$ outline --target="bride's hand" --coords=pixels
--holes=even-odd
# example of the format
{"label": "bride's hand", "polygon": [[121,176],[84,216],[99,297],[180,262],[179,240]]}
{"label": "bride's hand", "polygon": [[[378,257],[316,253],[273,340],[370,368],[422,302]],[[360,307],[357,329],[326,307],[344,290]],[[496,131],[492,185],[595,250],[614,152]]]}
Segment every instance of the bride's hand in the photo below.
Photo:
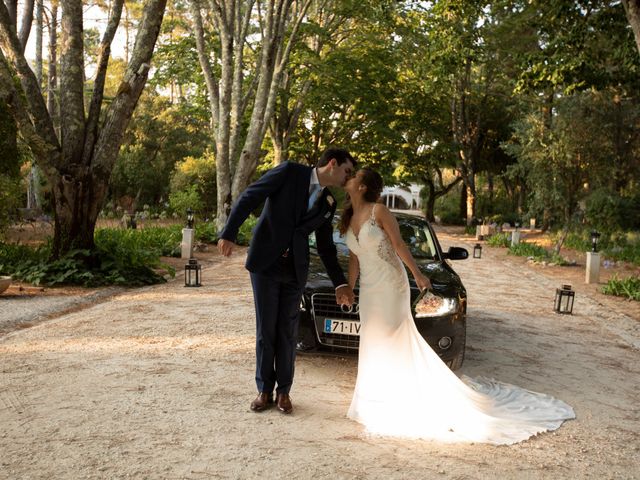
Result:
{"label": "bride's hand", "polygon": [[416,274],[418,275],[414,275],[415,280],[417,285],[421,292],[422,291],[426,289],[431,289],[432,286],[430,280],[425,276],[421,273]]}

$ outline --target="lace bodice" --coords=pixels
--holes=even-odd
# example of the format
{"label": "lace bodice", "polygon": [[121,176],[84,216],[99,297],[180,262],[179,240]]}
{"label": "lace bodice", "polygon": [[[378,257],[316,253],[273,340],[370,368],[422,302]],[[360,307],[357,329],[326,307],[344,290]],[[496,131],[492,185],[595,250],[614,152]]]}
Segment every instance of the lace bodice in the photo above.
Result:
{"label": "lace bodice", "polygon": [[346,243],[350,250],[359,257],[360,269],[360,284],[365,286],[383,281],[398,285],[405,284],[407,275],[402,263],[395,251],[387,234],[377,223],[375,217],[376,204],[374,204],[369,218],[361,227],[357,237],[350,225],[346,235]]}

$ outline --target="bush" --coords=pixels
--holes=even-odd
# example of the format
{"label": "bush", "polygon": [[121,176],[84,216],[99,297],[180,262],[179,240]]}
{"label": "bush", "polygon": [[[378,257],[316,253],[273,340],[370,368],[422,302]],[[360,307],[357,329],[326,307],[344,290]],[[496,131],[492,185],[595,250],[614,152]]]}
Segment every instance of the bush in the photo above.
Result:
{"label": "bush", "polygon": [[207,243],[216,243],[218,239],[218,234],[216,225],[215,220],[195,224],[195,234],[196,240]]}
{"label": "bush", "polygon": [[640,301],[640,277],[636,276],[629,277],[625,279],[620,279],[616,276],[615,276],[606,283],[603,287],[602,292],[608,295],[623,296],[636,301]]}
{"label": "bush", "polygon": [[169,197],[169,202],[171,210],[176,213],[181,217],[185,217],[187,209],[191,209],[196,212],[201,211],[203,206],[202,203],[201,198],[196,185],[191,185],[184,190],[172,192]]}
{"label": "bush", "polygon": [[244,222],[240,228],[238,235],[237,242],[238,245],[249,245],[253,235],[253,229],[257,223],[257,219],[254,215],[250,215],[248,219]]}
{"label": "bush", "polygon": [[522,242],[509,247],[508,254],[519,256],[531,257],[536,262],[545,262],[556,265],[568,265],[571,263],[559,255],[554,253],[552,254],[543,247],[531,243]]}
{"label": "bush", "polygon": [[494,247],[503,247],[505,248],[510,246],[510,237],[509,233],[504,232],[502,233],[497,233],[489,237],[486,241],[487,245]]}
{"label": "bush", "polygon": [[616,231],[636,228],[640,227],[637,213],[640,209],[640,197],[634,198],[620,196],[615,192],[610,191],[606,189],[597,189],[586,200],[585,218],[589,225],[602,232],[612,232]]}
{"label": "bush", "polygon": [[117,253],[97,248],[93,250],[73,250],[57,260],[50,260],[50,245],[31,249],[29,247],[0,244],[0,273],[11,275],[14,279],[37,285],[44,284],[51,286],[63,284],[71,284],[92,287],[111,285],[139,286],[164,282],[163,272],[172,276],[176,273],[173,268],[160,262],[158,258],[144,251],[119,249]]}
{"label": "bush", "polygon": [[165,282],[165,275],[174,276],[175,271],[172,267],[161,262],[160,255],[180,255],[181,228],[177,225],[169,228],[158,228],[152,227],[139,230],[109,229],[100,229],[95,232],[95,250],[75,249],[58,259],[51,260],[51,244],[33,248],[20,245],[0,244],[0,273],[12,276],[17,280],[38,285],[43,284],[50,285],[71,284],[92,287],[111,285],[138,286]]}
{"label": "bush", "polygon": [[0,239],[2,239],[7,228],[11,222],[12,216],[14,215],[21,203],[22,197],[22,190],[20,184],[20,180],[6,176],[0,173]]}

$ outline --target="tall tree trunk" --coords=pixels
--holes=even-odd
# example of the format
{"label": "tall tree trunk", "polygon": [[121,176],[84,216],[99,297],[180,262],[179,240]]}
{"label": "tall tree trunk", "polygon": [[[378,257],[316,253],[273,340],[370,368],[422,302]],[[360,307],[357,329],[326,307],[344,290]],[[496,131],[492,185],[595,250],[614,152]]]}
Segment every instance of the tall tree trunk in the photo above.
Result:
{"label": "tall tree trunk", "polygon": [[35,54],[36,72],[35,72],[38,83],[42,89],[43,83],[43,32],[44,28],[43,15],[43,0],[36,0],[36,9],[35,13],[36,21],[36,37]]}
{"label": "tall tree trunk", "polygon": [[430,176],[426,176],[423,180],[428,190],[425,203],[425,218],[430,222],[435,222],[435,217],[434,213],[436,197],[435,192],[435,185],[433,180]]}
{"label": "tall tree trunk", "polygon": [[58,5],[57,0],[53,0],[51,7],[51,15],[49,21],[49,55],[48,70],[47,93],[47,109],[54,125],[57,129],[59,116],[57,94],[57,38],[58,16]]}
{"label": "tall tree trunk", "polygon": [[[36,69],[35,73],[38,84],[42,89],[43,85],[43,30],[44,26],[43,19],[43,0],[36,0],[35,7],[36,29],[35,62]],[[41,175],[36,162],[32,162],[28,177],[27,190],[27,208],[40,210],[42,208],[41,199]],[[21,44],[26,45],[26,40],[24,44],[21,37]]]}
{"label": "tall tree trunk", "polygon": [[[298,29],[312,0],[278,0],[257,4],[255,0],[212,0],[207,3],[220,41],[215,57],[220,72],[217,78],[211,65],[211,55],[204,40],[204,20],[200,10],[205,4],[195,0],[190,0],[199,61],[205,77],[209,98],[216,149],[217,203],[216,226],[221,229],[226,222],[232,203],[248,185],[260,159],[264,153],[261,148],[269,122],[273,115],[276,97],[284,69],[288,62],[292,46],[296,40]],[[258,5],[257,12],[260,30],[260,40],[255,67],[246,63],[243,54],[249,37],[253,34],[249,27],[254,5]],[[251,108],[248,126],[242,125],[241,119],[247,117],[247,108]],[[253,83],[244,82],[245,72],[249,72]],[[291,5],[295,3],[299,8],[296,12]]]}
{"label": "tall tree trunk", "polygon": [[33,20],[34,6],[34,0],[25,0],[23,8],[23,15],[21,21],[21,25],[19,33],[19,38],[23,53],[25,51],[30,34]]}
{"label": "tall tree trunk", "polygon": [[622,0],[622,1],[628,21],[634,33],[637,48],[640,53],[640,0]]}
{"label": "tall tree trunk", "polygon": [[[92,248],[96,220],[106,193],[110,175],[116,160],[125,130],[147,80],[151,58],[166,6],[166,0],[151,0],[145,3],[142,18],[127,68],[117,93],[109,105],[101,109],[103,92],[100,79],[104,77],[108,62],[100,60],[90,106],[88,120],[84,118],[82,2],[78,0],[63,0],[62,18],[63,29],[61,82],[62,135],[58,138],[36,79],[20,50],[19,40],[11,26],[6,8],[0,2],[0,47],[21,81],[20,90],[12,80],[12,75],[6,63],[0,63],[0,80],[4,89],[9,92],[8,98],[22,135],[33,151],[51,185],[55,218],[53,257],[61,255],[74,248]],[[109,53],[108,47],[119,19],[118,6],[122,6],[122,0],[116,0],[103,40],[102,56]],[[50,34],[55,39],[55,15],[51,15]],[[94,128],[96,119],[100,119],[99,128]],[[55,45],[51,50],[55,59]],[[54,96],[52,87],[49,100]],[[50,80],[50,87],[56,84]]]}

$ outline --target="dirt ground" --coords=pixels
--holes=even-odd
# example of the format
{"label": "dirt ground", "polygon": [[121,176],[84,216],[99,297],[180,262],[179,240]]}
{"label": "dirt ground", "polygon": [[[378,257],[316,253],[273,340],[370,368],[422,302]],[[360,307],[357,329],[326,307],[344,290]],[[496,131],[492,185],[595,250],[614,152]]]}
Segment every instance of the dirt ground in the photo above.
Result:
{"label": "dirt ground", "polygon": [[[254,395],[254,317],[249,277],[243,267],[244,251],[224,260],[213,251],[198,254],[206,261],[201,289],[184,289],[180,275],[168,284],[116,293],[52,319],[30,322],[30,328],[14,329],[0,338],[0,479],[147,478],[151,479],[260,478],[341,479],[435,478],[458,479],[640,479],[640,313],[637,303],[599,295],[596,286],[584,285],[583,267],[540,267],[507,255],[503,249],[484,248],[482,257],[453,263],[469,294],[467,356],[461,374],[489,376],[563,399],[574,407],[578,419],[565,423],[560,429],[512,446],[444,445],[435,442],[367,437],[360,426],[345,417],[356,375],[356,357],[299,356],[292,395],[295,411],[290,417],[271,410],[256,415],[247,408]],[[577,290],[574,315],[557,315],[551,311],[556,286],[570,282]],[[440,232],[441,244],[473,247],[473,240],[449,230]],[[13,298],[0,296],[0,312],[11,308]]]}

